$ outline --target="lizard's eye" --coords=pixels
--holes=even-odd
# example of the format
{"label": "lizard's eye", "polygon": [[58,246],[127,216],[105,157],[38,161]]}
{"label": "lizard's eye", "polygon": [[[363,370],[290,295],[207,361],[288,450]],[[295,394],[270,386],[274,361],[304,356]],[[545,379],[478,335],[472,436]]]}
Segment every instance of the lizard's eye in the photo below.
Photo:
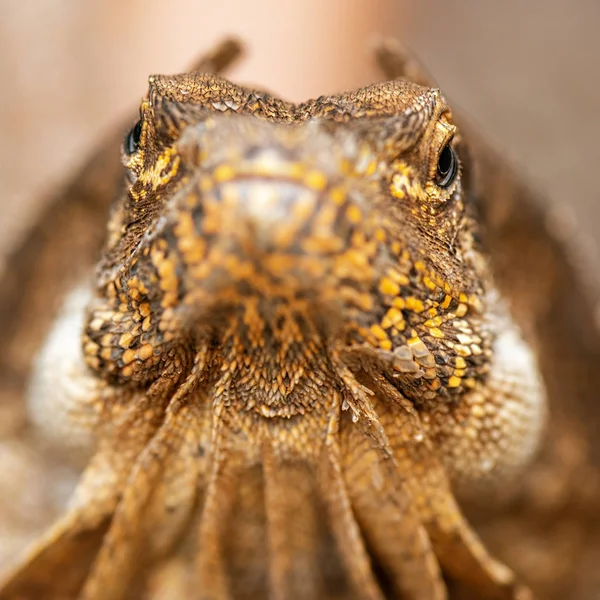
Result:
{"label": "lizard's eye", "polygon": [[436,181],[437,185],[444,188],[450,186],[453,182],[458,172],[458,161],[456,153],[450,142],[448,142],[442,149],[439,154],[436,172]]}
{"label": "lizard's eye", "polygon": [[124,145],[124,149],[127,155],[130,155],[134,153],[138,150],[141,136],[142,128],[142,123],[141,118],[134,126],[127,135],[125,141]]}

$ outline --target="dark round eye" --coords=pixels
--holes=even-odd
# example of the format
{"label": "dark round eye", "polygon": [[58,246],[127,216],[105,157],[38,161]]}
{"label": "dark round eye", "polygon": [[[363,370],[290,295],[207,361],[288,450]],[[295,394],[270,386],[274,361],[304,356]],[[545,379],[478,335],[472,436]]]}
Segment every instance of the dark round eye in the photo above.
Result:
{"label": "dark round eye", "polygon": [[453,183],[458,171],[458,161],[455,150],[450,143],[447,143],[441,151],[438,157],[436,176],[436,183],[441,187],[448,187]]}
{"label": "dark round eye", "polygon": [[125,151],[128,156],[134,153],[138,150],[142,129],[142,122],[143,121],[139,120],[130,131],[127,135],[124,146]]}

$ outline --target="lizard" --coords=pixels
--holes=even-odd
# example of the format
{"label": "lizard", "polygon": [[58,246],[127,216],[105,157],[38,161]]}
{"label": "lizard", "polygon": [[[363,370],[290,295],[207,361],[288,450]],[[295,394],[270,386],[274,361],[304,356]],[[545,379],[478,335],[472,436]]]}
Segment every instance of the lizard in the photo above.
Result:
{"label": "lizard", "polygon": [[[454,585],[464,584],[477,597],[528,597],[528,591],[504,565],[490,556],[459,509],[453,490],[476,496],[520,477],[543,434],[546,394],[561,418],[592,410],[598,337],[585,325],[590,313],[584,293],[576,293],[574,269],[545,228],[538,209],[501,161],[457,127],[444,97],[391,46],[383,46],[378,55],[390,81],[355,92],[292,105],[264,92],[238,87],[219,77],[198,74],[152,78],[140,118],[123,143],[125,183],[114,204],[94,290],[82,292],[89,308],[78,377],[84,383],[75,398],[88,418],[73,422],[71,407],[38,395],[70,427],[57,435],[75,438],[95,421],[96,448],[68,510],[4,580],[0,597],[160,597],[166,588],[177,597],[293,597],[444,598],[448,592],[439,567]],[[73,210],[85,199],[102,211],[111,195],[105,183],[119,175],[112,139],[63,196]],[[13,336],[15,349],[2,372],[12,399],[10,374],[30,356],[27,339],[40,340],[42,326]],[[4,292],[2,308],[11,296],[14,310],[30,310],[31,306]],[[225,63],[220,50],[209,57],[201,70]],[[594,449],[583,469],[593,490]],[[20,253],[34,270],[40,247]],[[528,503],[527,488],[505,516]],[[535,273],[526,257],[549,267]],[[553,405],[568,393],[568,410]],[[91,228],[101,238],[98,214]],[[17,388],[26,368],[12,376]],[[523,259],[503,263],[507,252]],[[191,572],[199,586],[188,590]],[[28,243],[44,245],[43,234]]]}

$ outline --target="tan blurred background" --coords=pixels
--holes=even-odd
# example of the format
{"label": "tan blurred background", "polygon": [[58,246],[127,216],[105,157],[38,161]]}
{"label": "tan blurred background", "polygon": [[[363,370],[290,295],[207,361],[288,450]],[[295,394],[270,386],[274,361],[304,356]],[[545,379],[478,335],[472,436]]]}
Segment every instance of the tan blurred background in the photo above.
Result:
{"label": "tan blurred background", "polygon": [[584,236],[599,239],[600,121],[597,116],[600,103],[600,2],[596,0],[507,0],[500,2],[465,0],[263,0],[210,3],[203,0],[27,0],[0,0],[0,257],[22,234],[39,204],[92,147],[100,135],[141,99],[148,73],[182,71],[199,53],[226,34],[236,34],[247,41],[248,58],[232,72],[232,78],[261,85],[295,101],[368,83],[378,78],[367,50],[376,33],[394,34],[412,46],[427,64],[449,96],[472,115],[486,133],[556,205],[573,205]]}

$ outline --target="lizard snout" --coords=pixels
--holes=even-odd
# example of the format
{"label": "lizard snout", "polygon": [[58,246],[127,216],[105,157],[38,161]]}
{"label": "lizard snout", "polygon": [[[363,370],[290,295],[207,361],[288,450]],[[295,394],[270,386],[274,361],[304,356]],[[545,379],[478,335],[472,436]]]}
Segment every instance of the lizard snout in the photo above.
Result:
{"label": "lizard snout", "polygon": [[[293,300],[301,297],[317,304],[335,304],[340,309],[345,301],[369,289],[374,277],[373,261],[377,252],[376,243],[369,240],[361,228],[361,209],[351,200],[351,193],[340,186],[328,188],[325,174],[313,170],[300,180],[229,170],[231,176],[203,192],[199,188],[187,195],[178,212],[171,239],[180,257],[182,269],[183,304],[209,310],[208,305],[237,304],[251,297]],[[223,170],[217,171],[217,177],[223,177]]]}
{"label": "lizard snout", "polygon": [[367,297],[375,278],[375,264],[379,251],[379,242],[374,238],[377,224],[368,211],[364,190],[357,189],[356,180],[346,175],[336,162],[336,148],[331,148],[327,160],[317,165],[314,154],[300,144],[284,147],[269,137],[260,145],[250,137],[249,144],[235,157],[217,162],[211,153],[207,159],[197,153],[198,146],[188,144],[184,159],[197,162],[195,175],[180,193],[170,215],[171,223],[164,236],[172,247],[171,254],[178,257],[183,307],[208,314],[217,306],[238,305],[250,298],[294,300],[301,297],[312,302],[342,309],[350,303],[367,310],[371,301]]}

